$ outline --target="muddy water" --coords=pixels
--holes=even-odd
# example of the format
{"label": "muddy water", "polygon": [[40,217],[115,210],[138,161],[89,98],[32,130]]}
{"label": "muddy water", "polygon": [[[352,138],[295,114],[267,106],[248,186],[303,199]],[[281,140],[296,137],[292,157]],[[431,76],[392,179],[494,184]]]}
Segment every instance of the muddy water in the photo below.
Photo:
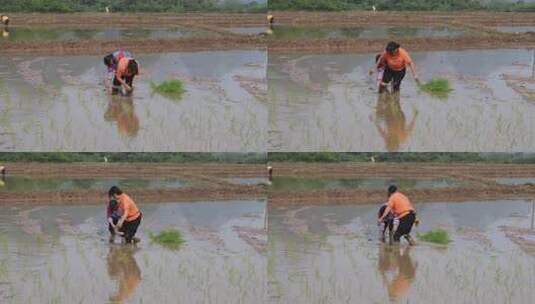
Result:
{"label": "muddy water", "polygon": [[[140,231],[141,243],[136,247],[108,244],[104,209],[99,206],[73,206],[3,208],[0,212],[0,302],[5,303],[230,303],[245,303],[262,302],[266,293],[266,260],[261,249],[265,246],[264,217],[265,203],[261,201],[246,201],[242,202],[219,202],[213,203],[141,205],[144,217]],[[148,233],[171,227],[179,228],[187,242],[179,251],[171,251],[149,241]]]}
{"label": "muddy water", "polygon": [[344,54],[298,55],[270,54],[268,68],[269,130],[269,150],[274,151],[391,151],[498,152],[533,151],[535,116],[532,57],[532,52],[525,50],[472,50],[460,51],[413,53],[412,56],[417,65],[421,80],[427,81],[434,77],[446,77],[454,90],[447,98],[438,98],[420,91],[409,72],[403,83],[401,94],[376,94],[376,75],[369,76],[368,71],[374,64],[375,54],[361,55]]}
{"label": "muddy water", "polygon": [[271,208],[269,212],[269,238],[267,270],[270,301],[277,303],[464,303],[529,303],[534,296],[535,270],[534,256],[529,255],[507,237],[500,226],[528,228],[530,204],[522,201],[437,204],[425,204],[417,207],[422,222],[415,232],[421,232],[440,227],[447,230],[454,241],[446,247],[421,242],[415,247],[409,249],[404,243],[399,249],[382,245],[377,240],[376,212],[378,206],[343,206],[307,207],[280,209]]}
{"label": "muddy water", "polygon": [[273,179],[271,188],[275,190],[288,190],[301,191],[327,189],[339,189],[344,188],[349,189],[353,188],[368,189],[387,189],[390,184],[395,184],[403,188],[427,189],[434,188],[459,187],[463,184],[455,180],[446,178],[442,179],[400,179],[378,178],[357,178],[335,179],[311,178],[276,177],[275,177]]}
{"label": "muddy water", "polygon": [[497,30],[501,32],[512,33],[520,33],[535,32],[535,26],[499,26],[498,25]]}
{"label": "muddy water", "polygon": [[207,31],[196,29],[192,29],[184,27],[164,28],[154,28],[150,29],[138,28],[125,29],[117,28],[95,29],[88,29],[50,28],[45,28],[33,27],[29,28],[19,27],[11,27],[4,30],[0,43],[4,41],[19,41],[42,40],[73,40],[96,39],[107,39],[111,40],[124,39],[148,39],[171,38],[176,38],[196,36],[206,36],[214,34]]}
{"label": "muddy water", "polygon": [[531,184],[535,184],[535,177],[529,177],[527,178],[497,178],[496,181],[498,184],[511,185],[520,185]]}
{"label": "muddy water", "polygon": [[[142,74],[134,81],[135,91],[132,97],[112,96],[106,93],[103,82],[105,70],[101,57],[89,56],[37,57],[0,57],[0,119],[0,149],[22,151],[194,151],[224,152],[229,151],[265,151],[267,111],[262,101],[266,93],[265,70],[265,51],[221,51],[211,52],[156,54],[138,56]],[[187,91],[178,102],[153,93],[150,82],[158,83],[169,79],[180,79]]]}
{"label": "muddy water", "polygon": [[177,179],[143,179],[135,178],[121,179],[117,178],[95,179],[79,179],[57,178],[37,179],[22,177],[6,177],[0,181],[0,192],[4,191],[9,192],[36,191],[55,191],[68,190],[91,189],[108,189],[114,185],[124,188],[156,189],[169,188],[173,189],[185,187],[189,185],[188,181]]}
{"label": "muddy water", "polygon": [[468,33],[466,30],[444,27],[392,27],[382,26],[360,27],[338,27],[334,28],[324,27],[317,28],[311,27],[281,26],[273,26],[273,37],[280,39],[313,38],[375,38],[398,37],[452,37],[464,35]]}

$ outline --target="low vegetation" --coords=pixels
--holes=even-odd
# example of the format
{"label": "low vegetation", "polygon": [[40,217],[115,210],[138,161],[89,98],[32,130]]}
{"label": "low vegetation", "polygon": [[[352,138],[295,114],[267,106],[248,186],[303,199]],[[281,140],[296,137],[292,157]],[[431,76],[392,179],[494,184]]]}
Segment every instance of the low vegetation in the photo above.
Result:
{"label": "low vegetation", "polygon": [[448,79],[442,78],[433,78],[433,79],[419,86],[421,90],[439,98],[446,98],[451,91],[453,91],[451,87]]}
{"label": "low vegetation", "polygon": [[149,233],[150,238],[152,242],[157,243],[164,247],[175,250],[179,249],[185,242],[179,230],[173,229],[161,230],[158,234]]}
{"label": "low vegetation", "polygon": [[173,100],[177,101],[181,100],[183,95],[186,91],[183,86],[183,83],[179,80],[169,80],[163,82],[159,84],[151,83],[151,85],[153,92],[157,93],[163,96]]}
{"label": "low vegetation", "polygon": [[422,234],[417,234],[418,239],[422,240],[423,241],[428,242],[445,245],[449,244],[451,241],[448,232],[442,229],[435,229]]}

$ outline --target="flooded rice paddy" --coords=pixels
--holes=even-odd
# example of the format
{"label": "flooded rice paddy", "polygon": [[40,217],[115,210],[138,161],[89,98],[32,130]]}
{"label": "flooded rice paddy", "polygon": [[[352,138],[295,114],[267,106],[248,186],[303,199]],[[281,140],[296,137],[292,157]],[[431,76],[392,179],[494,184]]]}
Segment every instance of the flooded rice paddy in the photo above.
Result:
{"label": "flooded rice paddy", "polygon": [[324,54],[318,55],[268,54],[269,151],[393,151],[495,152],[532,151],[535,133],[530,131],[535,127],[535,84],[533,60],[534,52],[529,50],[469,50],[461,51],[414,52],[412,56],[417,66],[422,83],[439,76],[448,79],[453,90],[447,98],[438,98],[421,91],[408,72],[400,94],[377,94],[375,74],[369,76],[369,70],[374,66],[375,54]]}
{"label": "flooded rice paddy", "polygon": [[434,179],[409,179],[369,178],[342,178],[338,179],[314,178],[275,177],[272,181],[272,190],[282,190],[301,191],[327,189],[349,189],[353,188],[366,189],[386,189],[389,185],[394,184],[402,188],[429,189],[437,188],[458,187],[463,184],[455,180],[446,178]]}
{"label": "flooded rice paddy", "polygon": [[[7,151],[195,151],[221,152],[232,151],[266,151],[267,111],[263,102],[266,92],[264,51],[215,51],[210,52],[157,54],[136,56],[141,66],[141,75],[135,78],[133,96],[128,97],[108,95],[104,88],[105,67],[100,56],[69,56],[55,57],[1,56],[0,61],[0,114],[0,150]],[[171,79],[178,79],[183,82],[186,92],[180,101],[171,100],[152,92],[151,83],[158,83]]]}
{"label": "flooded rice paddy", "polygon": [[[135,248],[107,243],[104,206],[19,206],[2,208],[0,212],[0,299],[12,303],[39,303],[44,302],[95,303],[132,302],[245,303],[258,302],[281,303],[378,303],[395,302],[402,303],[459,302],[482,303],[529,303],[534,295],[535,257],[517,242],[523,235],[512,233],[529,227],[531,202],[523,201],[508,201],[417,204],[421,224],[415,229],[415,233],[441,228],[447,230],[454,241],[446,247],[421,242],[414,248],[385,246],[379,242],[376,221],[377,205],[279,207],[266,205],[265,200],[186,203],[140,204],[144,216],[140,231],[141,243]],[[187,243],[176,252],[150,242],[147,234],[169,228],[180,229]]]}
{"label": "flooded rice paddy", "polygon": [[38,179],[16,176],[13,177],[9,176],[0,180],[0,192],[47,191],[77,190],[88,189],[107,189],[115,185],[124,188],[155,189],[174,189],[189,186],[191,183],[185,180],[171,178],[163,179],[122,178],[84,178],[80,179],[62,178],[42,178]]}
{"label": "flooded rice paddy", "polygon": [[531,204],[523,201],[498,201],[473,203],[430,203],[417,206],[419,217],[422,222],[415,232],[423,232],[440,227],[448,231],[454,241],[447,246],[438,246],[421,242],[411,249],[403,245],[399,248],[382,245],[377,241],[378,233],[375,223],[378,206],[310,206],[290,208],[272,208],[269,213],[268,256],[268,279],[270,299],[276,303],[432,303],[528,303],[535,295],[533,288],[535,273],[534,256],[526,253],[503,232],[513,227],[528,228]]}
{"label": "flooded rice paddy", "polygon": [[467,30],[442,26],[428,27],[396,27],[380,26],[358,27],[303,27],[279,25],[281,26],[273,26],[273,37],[280,39],[295,39],[318,38],[375,38],[398,37],[453,37],[465,35],[469,33]]}
{"label": "flooded rice paddy", "polygon": [[267,29],[266,27],[235,27],[231,28],[228,28],[227,30],[233,33],[239,34],[252,35],[257,35],[263,33],[264,33],[268,30]]}
{"label": "flooded rice paddy", "polygon": [[98,39],[116,40],[119,39],[153,39],[174,38],[215,36],[214,33],[204,30],[184,27],[162,28],[106,28],[102,29],[80,28],[67,28],[63,27],[59,28],[21,27],[11,27],[4,30],[0,44],[4,41],[20,41],[43,40],[75,40]]}
{"label": "flooded rice paddy", "polygon": [[[267,243],[264,228],[265,201],[237,201],[233,202],[180,203],[140,205],[143,212],[143,220],[140,230],[141,243],[136,248],[108,243],[108,232],[106,227],[104,206],[87,206],[23,207],[3,208],[0,212],[0,236],[2,253],[0,257],[0,302],[7,303],[173,303],[229,303],[262,301],[266,293],[266,259],[259,251]],[[187,243],[175,252],[150,242],[148,233],[170,228],[180,229]]]}

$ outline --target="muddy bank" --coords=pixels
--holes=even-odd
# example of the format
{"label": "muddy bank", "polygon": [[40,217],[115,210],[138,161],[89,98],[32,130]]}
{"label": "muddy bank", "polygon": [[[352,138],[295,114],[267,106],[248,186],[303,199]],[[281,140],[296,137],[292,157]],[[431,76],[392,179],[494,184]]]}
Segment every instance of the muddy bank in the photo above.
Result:
{"label": "muddy bank", "polygon": [[368,25],[372,24],[389,25],[402,25],[406,26],[415,25],[423,25],[451,23],[462,23],[483,25],[487,26],[506,25],[528,25],[535,24],[535,13],[488,12],[385,12],[357,11],[335,12],[274,11],[272,13],[277,24],[281,24],[305,26],[332,25]]}
{"label": "muddy bank", "polygon": [[[110,52],[119,48],[129,49],[137,54],[177,52],[188,52],[213,50],[250,49],[263,49],[268,48],[269,52],[278,53],[371,53],[383,49],[390,39],[368,39],[364,38],[354,39],[340,38],[306,39],[268,39],[262,36],[249,35],[245,36],[232,35],[219,37],[199,37],[168,39],[137,39],[117,41],[98,39],[63,41],[23,41],[7,42],[3,44],[0,53],[7,54],[13,54],[27,53],[43,55],[98,55]],[[496,34],[473,37],[469,36],[460,37],[406,38],[399,39],[399,43],[409,50],[426,51],[476,49],[507,49],[530,48],[535,47],[535,33],[523,33],[521,34]]]}
{"label": "muddy bank", "polygon": [[[528,199],[535,198],[535,186],[531,185],[524,185],[522,186],[473,187],[446,188],[440,189],[399,189],[404,193],[409,196],[412,202],[417,203],[448,202],[481,201],[485,201],[503,199]],[[386,189],[382,190],[340,189],[332,189],[328,190],[303,192],[270,192],[269,197],[269,202],[275,206],[294,205],[326,205],[349,204],[378,204],[386,201]]]}
{"label": "muddy bank", "polygon": [[190,163],[186,164],[168,163],[62,163],[14,163],[2,163],[9,175],[20,175],[35,178],[65,177],[74,178],[123,177],[141,177],[145,178],[168,177],[249,177],[264,176],[266,173],[266,166],[262,164],[233,164],[211,163]]}
{"label": "muddy bank", "polygon": [[[171,189],[145,189],[141,190],[131,189],[124,189],[135,201],[142,203],[183,202],[212,201],[221,200],[246,199],[259,199],[265,197],[265,192],[262,186],[229,186],[224,188],[214,187]],[[101,191],[97,190],[54,191],[35,191],[22,193],[12,192],[4,192],[0,193],[0,205],[7,205],[24,203],[54,205],[57,204],[79,204],[83,205],[94,204],[104,204],[107,200],[107,189]]]}
{"label": "muddy bank", "polygon": [[[454,37],[412,38],[403,38],[397,40],[405,48],[410,50],[425,51],[453,50],[476,49],[511,49],[535,47],[535,34],[531,33],[524,33],[522,34],[501,34],[483,35],[475,37],[469,36]],[[302,54],[307,53],[366,53],[377,52],[382,49],[392,38],[380,39],[358,39],[336,38],[326,38],[328,39],[272,40],[269,41],[268,46],[269,52],[278,53],[298,53]]]}
{"label": "muddy bank", "polygon": [[502,177],[528,177],[535,176],[535,164],[502,164],[480,163],[368,163],[356,163],[352,162],[342,163],[301,163],[279,162],[272,162],[273,172],[273,176],[312,177],[328,177],[332,178],[349,177],[372,177],[376,176],[399,177],[405,177],[409,178],[414,177],[424,178],[429,177],[465,176],[480,179]]}
{"label": "muddy bank", "polygon": [[83,13],[61,14],[33,13],[31,14],[9,14],[11,26],[34,26],[61,27],[65,26],[78,28],[115,26],[128,27],[157,27],[179,25],[193,25],[200,24],[217,26],[222,27],[230,27],[234,26],[247,27],[263,26],[267,24],[266,15],[262,13],[183,13],[179,14],[157,13]]}
{"label": "muddy bank", "polygon": [[[191,186],[173,189],[126,189],[134,198],[145,203],[168,202],[185,202],[215,200],[267,198],[275,206],[293,205],[362,204],[378,203],[385,200],[385,189],[358,188],[316,189],[293,191],[272,189],[263,182],[254,184],[233,184],[229,179],[238,177],[245,178],[249,177],[258,178],[266,177],[266,167],[262,164],[211,164],[207,163],[191,164],[134,163],[130,164],[85,163],[65,164],[21,163],[6,163],[8,176],[23,176],[43,179],[57,177],[77,179],[83,178],[128,177],[151,179],[170,177],[178,177],[196,183]],[[450,186],[439,188],[420,188],[400,189],[409,195],[414,202],[454,202],[508,199],[535,199],[535,185],[530,184],[512,185],[497,184],[496,178],[518,178],[535,176],[535,165],[488,164],[388,163],[272,163],[274,177],[319,178],[412,178],[422,180],[436,178],[450,178],[463,182],[457,186]],[[61,204],[68,203],[77,204],[100,203],[106,199],[106,189],[12,192],[0,191],[0,204],[30,203],[49,204]]]}
{"label": "muddy bank", "polygon": [[244,50],[253,49],[264,49],[266,46],[265,41],[262,37],[250,36],[242,36],[233,35],[224,37],[204,38],[198,37],[171,39],[137,39],[116,41],[110,40],[97,39],[64,41],[27,41],[7,42],[3,44],[0,53],[7,54],[14,54],[27,53],[45,55],[98,55],[108,53],[120,48],[127,49],[137,54],[177,52],[190,52],[199,51],[240,49]]}

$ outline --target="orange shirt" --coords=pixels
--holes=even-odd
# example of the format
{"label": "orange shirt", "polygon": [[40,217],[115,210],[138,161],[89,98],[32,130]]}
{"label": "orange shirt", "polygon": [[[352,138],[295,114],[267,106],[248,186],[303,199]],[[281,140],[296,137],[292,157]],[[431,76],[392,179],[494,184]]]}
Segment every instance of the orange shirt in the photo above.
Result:
{"label": "orange shirt", "polygon": [[409,213],[409,211],[414,211],[414,209],[410,201],[406,196],[399,192],[395,192],[395,193],[391,195],[388,201],[388,205],[391,209],[395,216],[400,218]]}
{"label": "orange shirt", "polygon": [[125,76],[127,76],[127,70],[130,59],[131,58],[123,57],[121,58],[120,58],[117,66],[116,75],[117,78],[121,78]]}
{"label": "orange shirt", "polygon": [[127,195],[123,193],[123,194],[117,196],[117,198],[119,202],[119,206],[123,211],[126,215],[126,221],[132,221],[138,218],[140,214],[140,212],[134,201]]}
{"label": "orange shirt", "polygon": [[400,71],[406,68],[407,65],[412,63],[412,60],[408,53],[405,49],[401,48],[399,48],[397,53],[396,55],[392,55],[385,51],[382,55],[382,61],[387,63],[388,67],[393,70],[396,71]]}

